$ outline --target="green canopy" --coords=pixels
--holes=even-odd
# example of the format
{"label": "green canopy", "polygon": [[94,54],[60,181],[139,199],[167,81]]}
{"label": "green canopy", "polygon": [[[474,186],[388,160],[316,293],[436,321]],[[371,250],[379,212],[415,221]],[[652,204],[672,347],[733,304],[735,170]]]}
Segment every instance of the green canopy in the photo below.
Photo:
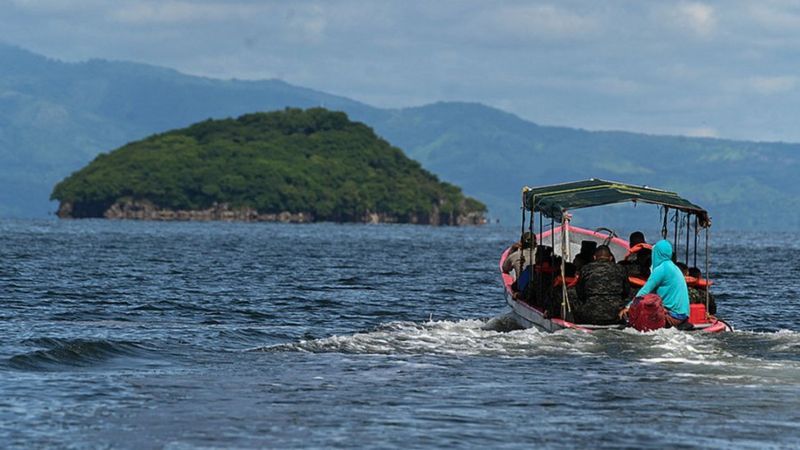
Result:
{"label": "green canopy", "polygon": [[711,226],[707,211],[672,192],[652,188],[596,179],[589,180],[525,189],[524,194],[524,207],[529,210],[542,213],[547,217],[562,221],[563,213],[569,210],[626,202],[640,202],[660,205],[673,209],[697,215],[700,225],[704,227]]}

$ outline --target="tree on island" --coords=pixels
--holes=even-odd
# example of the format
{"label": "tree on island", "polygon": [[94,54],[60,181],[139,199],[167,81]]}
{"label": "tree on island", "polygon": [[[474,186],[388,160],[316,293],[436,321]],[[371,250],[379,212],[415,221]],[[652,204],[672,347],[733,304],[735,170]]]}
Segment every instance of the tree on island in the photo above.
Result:
{"label": "tree on island", "polygon": [[59,217],[105,217],[113,206],[133,202],[145,202],[163,210],[180,211],[204,210],[222,204],[234,209],[248,209],[260,214],[303,213],[317,221],[360,222],[377,216],[386,221],[453,224],[468,221],[481,221],[486,208],[481,202],[464,196],[459,187],[443,182],[377,135],[366,124],[350,121],[345,113],[313,108],[308,110],[292,109],[277,112],[248,114],[235,119],[207,120],[185,128],[151,136],[95,158],[90,164],[55,185],[51,198],[61,202]]}

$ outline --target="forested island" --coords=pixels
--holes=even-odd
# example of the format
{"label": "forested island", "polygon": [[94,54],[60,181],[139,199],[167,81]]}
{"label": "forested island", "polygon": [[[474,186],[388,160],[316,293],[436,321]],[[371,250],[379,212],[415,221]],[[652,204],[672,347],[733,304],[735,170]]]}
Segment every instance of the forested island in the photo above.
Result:
{"label": "forested island", "polygon": [[207,120],[185,128],[155,135],[98,156],[89,164],[56,185],[50,198],[60,202],[58,216],[62,218],[96,218],[156,220],[228,220],[306,222],[323,221],[346,222],[388,222],[445,225],[479,224],[484,222],[485,204],[464,195],[459,187],[443,182],[377,135],[367,125],[349,120],[345,113],[314,108],[242,115],[235,119]]}

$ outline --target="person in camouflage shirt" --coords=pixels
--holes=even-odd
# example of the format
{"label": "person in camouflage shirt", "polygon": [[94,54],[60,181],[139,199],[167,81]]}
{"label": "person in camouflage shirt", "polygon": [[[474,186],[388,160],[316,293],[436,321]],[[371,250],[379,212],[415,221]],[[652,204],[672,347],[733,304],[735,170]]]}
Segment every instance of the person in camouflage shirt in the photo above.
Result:
{"label": "person in camouflage shirt", "polygon": [[614,263],[613,255],[607,246],[599,246],[595,251],[592,262],[581,268],[577,288],[577,300],[573,308],[574,317],[577,323],[604,325],[619,323],[619,311],[627,304],[630,287],[625,269]]}

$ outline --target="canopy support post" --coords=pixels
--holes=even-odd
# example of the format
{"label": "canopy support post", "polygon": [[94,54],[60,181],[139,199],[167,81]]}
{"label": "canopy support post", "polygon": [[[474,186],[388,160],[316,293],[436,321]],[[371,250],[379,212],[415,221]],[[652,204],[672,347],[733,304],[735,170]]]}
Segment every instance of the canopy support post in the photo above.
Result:
{"label": "canopy support post", "polygon": [[679,217],[680,211],[676,209],[675,213],[674,234],[674,248],[672,258],[673,262],[677,262],[678,246],[679,241],[678,240],[678,235]]}
{"label": "canopy support post", "polygon": [[694,260],[693,267],[697,267],[697,248],[698,244],[699,226],[699,219],[697,215],[695,215],[695,220],[694,233],[695,231],[694,240]]}
{"label": "canopy support post", "polygon": [[562,255],[560,267],[561,276],[563,281],[562,284],[562,293],[561,318],[567,321],[571,322],[573,321],[572,317],[571,308],[569,303],[565,271],[565,262],[568,257],[568,236],[569,220],[562,211],[562,222],[561,245],[561,255]]}
{"label": "canopy support post", "polygon": [[688,267],[689,263],[689,257],[690,241],[689,243],[690,235],[690,231],[691,227],[690,225],[691,213],[687,213],[686,218],[686,230],[685,253],[685,262]]}
{"label": "canopy support post", "polygon": [[668,227],[667,229],[668,216],[669,208],[665,206],[663,208],[663,220],[661,233],[662,235],[662,239],[667,239],[668,235]]}
{"label": "canopy support post", "polygon": [[[537,291],[538,295],[537,299],[533,302],[536,304],[542,303],[541,302],[544,297],[544,291],[545,287],[542,285],[545,283],[537,283]],[[541,240],[543,232],[543,218],[544,220],[543,212],[540,211],[539,218],[539,236]],[[535,266],[533,269],[532,275],[535,274]],[[533,260],[532,263],[536,263]],[[536,279],[533,276],[532,279]],[[541,278],[544,279],[544,277]]]}
{"label": "canopy support post", "polygon": [[705,260],[705,277],[708,282],[706,285],[705,296],[706,310],[708,314],[710,299],[710,290],[711,278],[709,269],[710,267],[710,254],[709,239],[710,227],[705,227],[705,251],[706,255]]}
{"label": "canopy support post", "polygon": [[521,224],[520,239],[522,239],[525,231],[526,208],[525,199],[525,194],[527,190],[523,188],[522,195],[522,206],[521,208],[522,212],[521,217]]}
{"label": "canopy support post", "polygon": [[[529,268],[531,272],[531,276],[529,278],[529,286],[534,280],[534,264],[536,256],[537,247],[538,247],[536,238],[533,232],[534,228],[535,212],[535,195],[532,199],[530,212],[529,223],[529,232],[532,238],[531,246],[529,250],[529,254],[530,258],[529,263]],[[523,298],[527,301],[529,299]]]}

